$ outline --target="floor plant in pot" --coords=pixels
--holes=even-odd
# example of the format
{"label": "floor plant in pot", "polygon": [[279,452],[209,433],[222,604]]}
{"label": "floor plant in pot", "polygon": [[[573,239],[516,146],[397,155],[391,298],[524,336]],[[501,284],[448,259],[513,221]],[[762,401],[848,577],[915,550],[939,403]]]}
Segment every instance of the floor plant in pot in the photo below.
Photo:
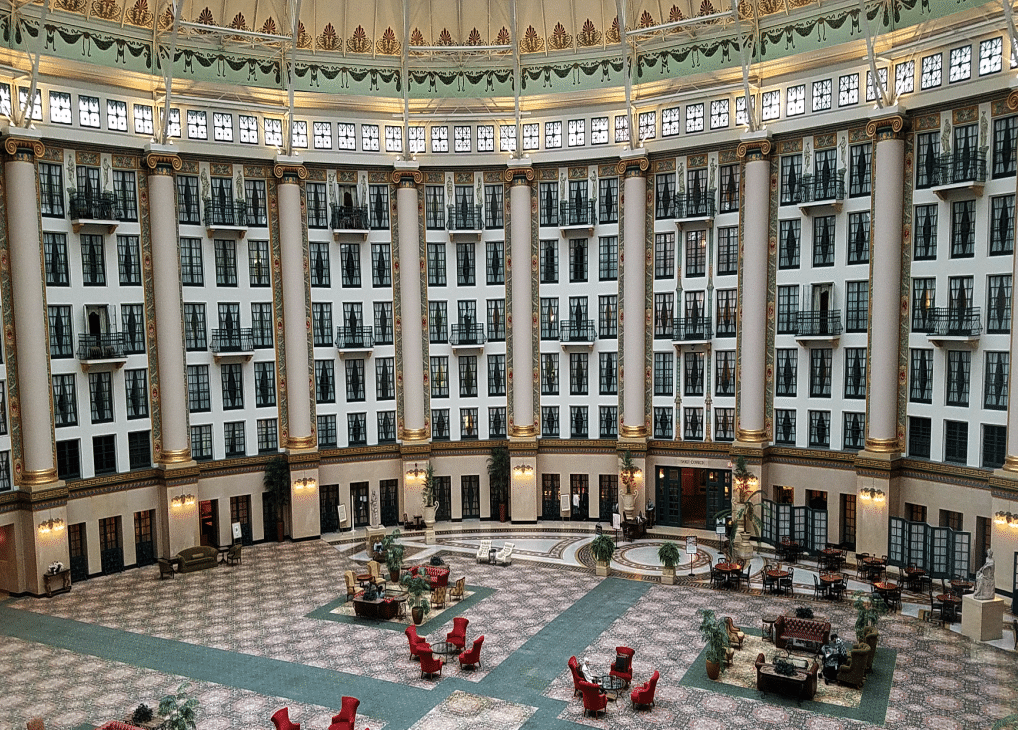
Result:
{"label": "floor plant in pot", "polygon": [[419,625],[430,611],[430,603],[429,599],[431,588],[430,582],[428,578],[405,573],[400,581],[402,586],[407,592],[414,624]]}
{"label": "floor plant in pot", "polygon": [[762,525],[759,501],[762,492],[759,488],[759,480],[748,470],[744,456],[737,456],[734,461],[733,478],[735,489],[735,503],[732,508],[716,513],[715,518],[719,520],[731,517],[729,541],[733,555],[729,557],[745,560],[751,559],[754,551],[750,539],[754,534],[759,535]]}
{"label": "floor plant in pot", "polygon": [[290,469],[285,457],[279,456],[270,461],[267,465],[264,473],[263,482],[266,492],[264,497],[269,511],[275,521],[275,529],[274,533],[277,541],[282,541],[285,533],[284,516],[285,510],[290,501]]}
{"label": "floor plant in pot", "polygon": [[724,670],[726,656],[730,646],[728,631],[722,619],[718,618],[712,609],[701,609],[696,612],[701,622],[698,628],[700,634],[706,645],[704,655],[706,663],[706,670],[709,678],[716,681]]}
{"label": "floor plant in pot", "polygon": [[637,488],[636,482],[639,474],[639,470],[629,450],[626,450],[620,460],[620,482],[622,486],[619,496],[623,512],[626,519],[634,519]]}
{"label": "floor plant in pot", "polygon": [[196,730],[196,715],[200,703],[198,699],[187,696],[188,684],[183,682],[174,694],[167,695],[161,699],[157,713],[165,719],[162,726],[165,730]]}
{"label": "floor plant in pot", "polygon": [[382,539],[381,544],[382,550],[385,555],[385,562],[390,574],[390,579],[394,582],[398,582],[400,578],[405,552],[405,546],[398,541],[402,534],[397,527],[393,532],[388,534]]}
{"label": "floor plant in pot", "polygon": [[595,536],[591,544],[591,550],[597,563],[596,570],[596,575],[601,576],[608,576],[610,572],[610,563],[615,551],[615,544],[613,539],[604,532]]}
{"label": "floor plant in pot", "polygon": [[662,575],[662,584],[674,585],[675,581],[675,571],[681,557],[680,551],[675,542],[667,541],[659,547],[658,553],[658,557],[663,566]]}
{"label": "floor plant in pot", "polygon": [[858,642],[865,641],[866,628],[877,626],[880,616],[888,612],[887,604],[880,596],[858,593],[853,602],[853,607],[856,611],[855,633]]}
{"label": "floor plant in pot", "polygon": [[438,504],[435,498],[435,494],[434,471],[433,466],[430,461],[425,472],[422,497],[425,527],[432,527],[435,523]]}

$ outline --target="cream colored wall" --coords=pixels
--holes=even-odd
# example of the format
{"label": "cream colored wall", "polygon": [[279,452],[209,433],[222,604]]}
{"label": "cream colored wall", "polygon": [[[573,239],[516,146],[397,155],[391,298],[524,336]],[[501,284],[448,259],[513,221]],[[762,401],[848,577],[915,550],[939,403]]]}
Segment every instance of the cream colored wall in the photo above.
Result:
{"label": "cream colored wall", "polygon": [[[774,499],[773,486],[791,487],[794,491],[794,505],[806,505],[806,490],[823,491],[827,493],[828,526],[828,538],[830,542],[840,542],[841,516],[841,494],[857,494],[857,476],[854,469],[819,469],[815,467],[771,462],[766,465],[762,489],[765,498]],[[873,552],[860,546],[860,538],[857,521],[857,550]]]}
{"label": "cream colored wall", "polygon": [[[85,522],[88,568],[90,576],[101,572],[99,520],[120,515],[121,521],[121,537],[123,548],[123,560],[125,566],[136,564],[136,552],[134,536],[134,516],[136,512],[158,509],[160,486],[152,485],[135,489],[112,492],[84,497],[68,499],[66,509],[67,525]],[[155,519],[153,529],[158,529],[159,520]],[[61,538],[66,546],[66,532]]]}
{"label": "cream colored wall", "polygon": [[198,486],[198,502],[210,500],[218,500],[218,540],[220,545],[229,545],[232,541],[232,535],[230,513],[230,498],[234,496],[250,495],[250,516],[252,539],[258,541],[264,537],[263,503],[262,496],[264,492],[261,472],[230,475],[219,475],[200,479]]}
{"label": "cream colored wall", "polygon": [[[366,481],[369,483],[369,493],[378,490],[379,482],[384,479],[398,479],[402,485],[399,457],[384,460],[370,460],[330,464],[322,463],[319,467],[319,485],[328,484],[339,484],[339,501],[346,506],[348,519],[346,525],[341,525],[341,529],[348,529],[353,525],[354,513],[350,493],[350,483]],[[404,496],[401,489],[398,513],[401,519],[403,512],[408,511]]]}
{"label": "cream colored wall", "polygon": [[[539,455],[537,459],[537,471],[535,475],[535,484],[537,504],[541,503],[540,487],[542,475],[547,473],[560,475],[560,494],[570,494],[570,474],[589,474],[588,513],[587,518],[597,520],[599,513],[599,474],[618,474],[618,460],[616,454],[613,452],[608,454],[595,453],[585,454],[572,454],[552,453]],[[642,502],[637,501],[637,510],[642,509]]]}

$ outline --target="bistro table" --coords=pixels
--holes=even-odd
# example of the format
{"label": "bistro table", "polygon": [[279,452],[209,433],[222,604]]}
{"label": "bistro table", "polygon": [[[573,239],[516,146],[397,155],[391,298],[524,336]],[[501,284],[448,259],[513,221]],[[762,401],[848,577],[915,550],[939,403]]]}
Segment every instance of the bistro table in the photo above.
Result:
{"label": "bistro table", "polygon": [[840,570],[846,553],[842,550],[834,548],[826,548],[820,552],[820,558],[821,566],[829,568],[831,570]]}
{"label": "bistro table", "polygon": [[774,642],[773,631],[773,626],[778,617],[772,614],[773,615],[765,615],[761,617],[761,619],[763,626],[763,638],[770,641],[772,643]]}
{"label": "bistro table", "polygon": [[944,593],[934,597],[943,604],[942,614],[944,622],[952,623],[958,620],[958,609],[961,605],[962,599],[952,593]]}
{"label": "bistro table", "polygon": [[872,584],[875,591],[883,597],[888,593],[898,589],[898,585],[894,582],[875,582]]}
{"label": "bistro table", "polygon": [[906,581],[910,590],[921,590],[923,578],[926,576],[926,570],[918,567],[909,567],[905,569]]}
{"label": "bistro table", "polygon": [[886,570],[886,562],[883,558],[873,557],[867,557],[863,561],[867,575],[871,580],[875,578],[879,579],[881,574]]}
{"label": "bistro table", "polygon": [[971,591],[975,585],[971,582],[963,580],[956,579],[950,581],[952,592],[959,597]]}
{"label": "bistro table", "polygon": [[779,580],[790,577],[790,572],[782,569],[773,569],[765,571],[766,576],[774,580],[773,581],[772,593],[780,593]]}
{"label": "bistro table", "polygon": [[832,573],[821,573],[819,577],[820,582],[823,587],[828,598],[835,597],[840,601],[840,592],[836,593],[831,590],[833,586],[837,585],[842,582],[843,576],[839,573]]}
{"label": "bistro table", "polygon": [[794,563],[797,561],[800,550],[799,542],[784,538],[780,541],[779,552],[788,562]]}
{"label": "bistro table", "polygon": [[726,586],[731,584],[732,580],[732,576],[737,574],[742,570],[742,566],[740,564],[732,562],[722,562],[715,565],[715,570],[722,574],[724,578]]}

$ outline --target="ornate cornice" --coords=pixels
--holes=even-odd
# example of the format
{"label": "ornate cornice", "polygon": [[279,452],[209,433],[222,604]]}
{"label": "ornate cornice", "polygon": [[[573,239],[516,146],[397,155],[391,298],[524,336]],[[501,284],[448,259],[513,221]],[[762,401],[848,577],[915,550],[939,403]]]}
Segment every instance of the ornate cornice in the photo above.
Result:
{"label": "ornate cornice", "polygon": [[423,183],[424,179],[423,173],[419,170],[415,169],[396,169],[391,174],[391,179],[394,184],[401,187],[414,187]]}
{"label": "ornate cornice", "polygon": [[275,177],[280,179],[285,183],[295,183],[299,180],[306,180],[308,176],[307,168],[303,164],[281,163],[277,162],[273,168],[273,173]]}
{"label": "ornate cornice", "polygon": [[899,139],[902,132],[906,127],[906,120],[904,116],[896,114],[892,114],[887,116],[871,119],[866,126],[866,131],[867,135],[877,141],[892,139]]}
{"label": "ornate cornice", "polygon": [[744,159],[748,161],[763,160],[767,158],[772,149],[772,142],[768,139],[755,140],[740,142],[736,150],[736,155],[738,159]]}
{"label": "ornate cornice", "polygon": [[152,172],[150,174],[163,175],[170,175],[182,169],[182,161],[179,155],[161,152],[152,152],[144,156],[145,163]]}
{"label": "ornate cornice", "polygon": [[35,157],[42,157],[45,152],[45,146],[40,140],[31,138],[11,136],[5,138],[4,143],[4,149],[13,159],[23,161],[34,161]]}

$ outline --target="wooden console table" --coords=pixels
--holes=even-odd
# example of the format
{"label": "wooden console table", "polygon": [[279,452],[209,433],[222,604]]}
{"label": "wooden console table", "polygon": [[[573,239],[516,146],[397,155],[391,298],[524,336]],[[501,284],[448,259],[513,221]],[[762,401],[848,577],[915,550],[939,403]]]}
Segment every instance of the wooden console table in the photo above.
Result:
{"label": "wooden console table", "polygon": [[72,586],[70,571],[68,568],[54,573],[44,573],[44,585],[47,597],[51,597],[55,594],[59,594],[69,592]]}

